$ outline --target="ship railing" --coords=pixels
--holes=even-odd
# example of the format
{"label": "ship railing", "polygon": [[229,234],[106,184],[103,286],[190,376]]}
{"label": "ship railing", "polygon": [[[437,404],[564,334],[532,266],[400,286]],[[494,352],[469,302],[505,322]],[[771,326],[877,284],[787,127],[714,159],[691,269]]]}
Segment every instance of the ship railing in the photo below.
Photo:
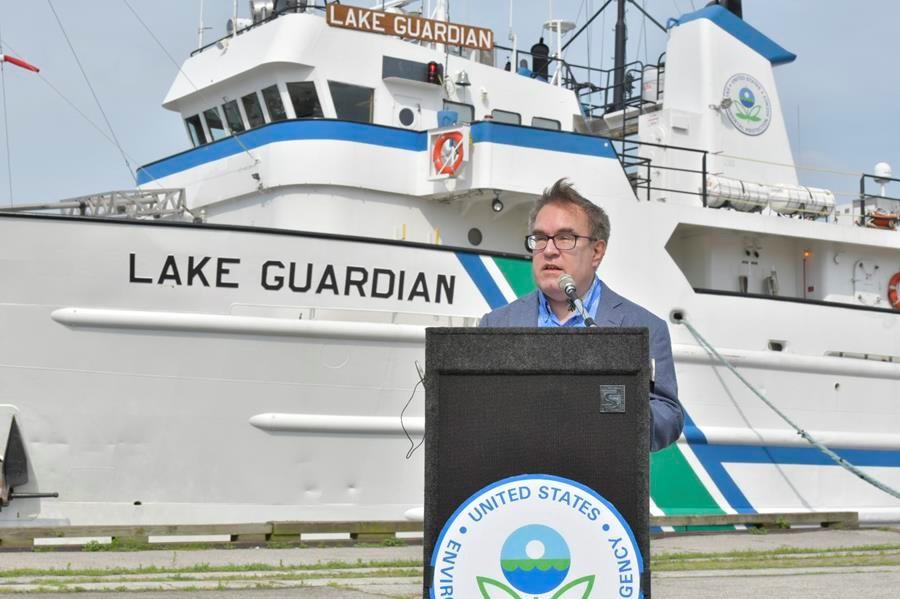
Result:
{"label": "ship railing", "polygon": [[195,56],[210,48],[218,45],[224,41],[235,36],[241,35],[249,31],[276,19],[284,14],[302,12],[309,10],[319,10],[323,12],[327,9],[326,4],[313,4],[311,3],[304,6],[286,6],[272,11],[270,15],[263,19],[251,23],[233,32],[219,38],[198,48],[191,52],[190,56]]}
{"label": "ship railing", "polygon": [[[867,174],[862,174],[859,183],[859,198],[853,202],[854,222],[859,226],[874,228],[895,230],[900,228],[900,198],[885,195],[885,188],[890,183],[899,183],[900,179],[883,175]],[[878,194],[870,193],[867,189],[868,182],[881,186]]]}
{"label": "ship railing", "polygon": [[[661,54],[655,63],[645,63],[641,61],[634,61],[624,65],[622,82],[616,83],[616,69],[603,69],[587,65],[574,64],[554,56],[543,57],[547,62],[546,68],[536,73],[533,68],[535,56],[532,52],[496,45],[498,51],[508,52],[510,68],[516,72],[520,61],[523,57],[530,65],[528,74],[533,78],[551,82],[560,77],[562,86],[576,93],[585,118],[596,119],[619,112],[621,124],[612,131],[605,131],[604,136],[620,139],[637,133],[637,118],[642,114],[658,109],[662,102],[665,67],[665,53]],[[649,85],[651,76],[654,85]],[[621,99],[616,99],[620,93]]]}
{"label": "ship railing", "polygon": [[[761,201],[711,194],[709,182],[712,177],[723,177],[720,171],[709,172],[710,156],[719,153],[695,148],[641,141],[633,139],[613,140],[621,164],[639,201],[664,200],[674,195],[698,198],[703,208],[732,208],[742,212],[760,212],[770,208],[778,211],[771,198]],[[823,218],[828,222],[837,222],[833,210],[824,214],[820,205],[791,206],[790,211],[783,214],[805,219],[818,220]],[[640,151],[642,147],[659,148],[667,154],[669,164],[661,164]],[[668,177],[660,183],[662,171],[684,175]],[[681,160],[671,160],[673,151],[678,156],[686,156]]]}
{"label": "ship railing", "polygon": [[[665,57],[662,53],[655,63],[645,63],[641,61],[633,61],[623,66],[624,73],[622,82],[617,84],[615,80],[616,69],[598,69],[594,67],[572,64],[568,65],[572,72],[584,73],[587,77],[587,81],[573,84],[572,88],[577,92],[586,116],[598,117],[615,111],[638,108],[640,113],[656,110],[661,103],[663,94],[663,86],[658,83],[664,81],[665,65]],[[622,102],[617,104],[616,99],[617,92],[621,92]],[[651,75],[656,85],[649,86]]]}
{"label": "ship railing", "polygon": [[87,216],[132,219],[165,218],[163,217],[178,218],[190,213],[186,205],[184,189],[180,188],[149,190],[119,190],[83,196],[47,203],[22,204],[0,209],[0,212],[23,212],[36,213],[55,211],[67,216]]}
{"label": "ship railing", "polygon": [[[629,139],[615,142],[619,160],[626,173],[638,200],[652,201],[653,192],[680,194],[699,198],[704,207],[708,207],[708,161],[709,151],[694,148],[640,141]],[[691,156],[690,162],[696,161],[697,168],[674,167],[655,163],[651,158],[639,155],[640,146],[658,148],[668,151],[683,152]],[[696,175],[695,181],[699,179],[699,187],[692,186],[679,189],[664,187],[654,184],[652,175],[654,170],[686,173]]]}

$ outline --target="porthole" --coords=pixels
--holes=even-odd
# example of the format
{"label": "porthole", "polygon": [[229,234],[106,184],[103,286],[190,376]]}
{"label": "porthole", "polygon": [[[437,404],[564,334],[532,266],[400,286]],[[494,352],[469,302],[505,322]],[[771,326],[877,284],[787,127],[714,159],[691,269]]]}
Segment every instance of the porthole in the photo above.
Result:
{"label": "porthole", "polygon": [[399,113],[399,120],[402,125],[409,127],[414,123],[415,119],[415,115],[413,111],[409,108],[403,108]]}

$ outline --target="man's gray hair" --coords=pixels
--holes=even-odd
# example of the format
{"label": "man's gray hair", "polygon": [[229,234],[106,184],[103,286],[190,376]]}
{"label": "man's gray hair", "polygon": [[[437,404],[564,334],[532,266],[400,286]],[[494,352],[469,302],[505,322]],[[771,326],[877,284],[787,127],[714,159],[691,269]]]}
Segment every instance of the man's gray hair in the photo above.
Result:
{"label": "man's gray hair", "polygon": [[535,203],[529,215],[529,232],[533,231],[536,218],[539,211],[549,204],[571,204],[579,207],[587,215],[591,228],[591,236],[604,242],[608,241],[610,233],[610,222],[607,214],[602,208],[591,202],[578,193],[572,183],[565,178],[557,180],[551,187],[545,189],[542,195]]}

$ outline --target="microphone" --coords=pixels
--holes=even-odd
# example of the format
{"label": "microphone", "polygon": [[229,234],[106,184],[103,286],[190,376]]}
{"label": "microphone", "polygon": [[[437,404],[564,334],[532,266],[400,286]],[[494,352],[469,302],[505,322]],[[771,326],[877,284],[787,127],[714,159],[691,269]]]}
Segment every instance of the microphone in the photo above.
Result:
{"label": "microphone", "polygon": [[567,273],[563,273],[558,280],[558,287],[571,301],[575,301],[577,298],[576,289],[576,285],[573,277]]}
{"label": "microphone", "polygon": [[569,300],[570,305],[573,310],[577,310],[582,317],[586,327],[596,326],[595,321],[588,315],[581,299],[578,297],[576,285],[573,277],[567,273],[563,273],[558,279],[558,288],[566,295]]}

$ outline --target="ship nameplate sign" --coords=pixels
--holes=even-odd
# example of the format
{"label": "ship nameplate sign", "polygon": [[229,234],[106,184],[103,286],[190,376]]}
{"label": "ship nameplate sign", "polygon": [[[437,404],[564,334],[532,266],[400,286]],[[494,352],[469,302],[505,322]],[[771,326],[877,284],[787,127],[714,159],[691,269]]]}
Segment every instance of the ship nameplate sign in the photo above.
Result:
{"label": "ship nameplate sign", "polygon": [[327,23],[332,26],[442,44],[467,47],[480,50],[492,50],[494,46],[493,31],[489,29],[425,18],[413,15],[373,10],[355,6],[332,3],[327,6]]}

